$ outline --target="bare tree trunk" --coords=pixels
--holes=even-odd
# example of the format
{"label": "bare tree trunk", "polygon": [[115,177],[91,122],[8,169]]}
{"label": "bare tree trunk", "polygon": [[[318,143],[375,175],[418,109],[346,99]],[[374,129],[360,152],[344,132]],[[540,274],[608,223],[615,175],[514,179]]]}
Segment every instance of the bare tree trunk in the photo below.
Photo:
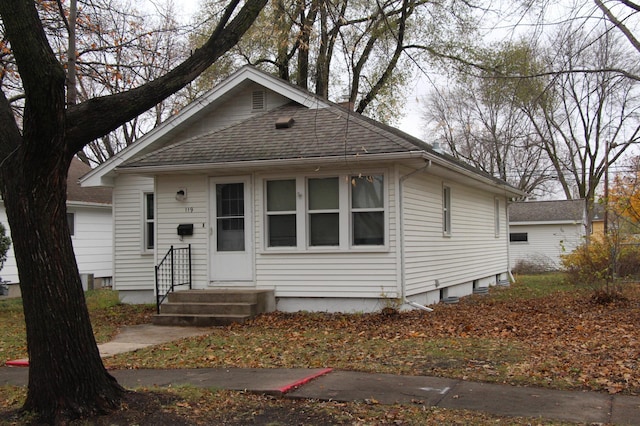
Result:
{"label": "bare tree trunk", "polygon": [[5,35],[10,41],[25,91],[25,103],[22,129],[18,126],[5,93],[0,91],[0,189],[9,221],[22,292],[30,364],[28,393],[24,409],[35,412],[45,423],[64,423],[68,419],[107,411],[118,405],[124,390],[104,368],[94,338],[66,219],[66,182],[69,165],[74,154],[94,139],[103,136],[178,90],[195,78],[224,53],[233,46],[255,20],[267,0],[246,0],[238,13],[233,13],[241,1],[231,0],[209,40],[180,65],[166,75],[130,91],[90,100],[80,104],[66,106],[65,91],[65,70],[50,47],[33,0],[1,0],[0,11]]}
{"label": "bare tree trunk", "polygon": [[[3,198],[12,233],[14,251],[19,272],[27,334],[27,342],[30,366],[28,396],[23,409],[39,413],[41,422],[55,423],[64,419],[100,413],[116,406],[124,390],[104,368],[95,341],[76,263],[66,217],[66,182],[69,160],[62,155],[43,153],[42,157],[23,160],[24,154],[2,166]],[[31,166],[23,167],[23,161]]]}

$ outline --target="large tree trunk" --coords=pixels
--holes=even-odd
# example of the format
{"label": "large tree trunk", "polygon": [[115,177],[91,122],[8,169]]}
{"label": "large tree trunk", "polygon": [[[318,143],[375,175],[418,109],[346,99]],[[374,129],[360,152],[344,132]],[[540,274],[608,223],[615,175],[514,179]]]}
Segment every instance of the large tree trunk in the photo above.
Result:
{"label": "large tree trunk", "polygon": [[20,277],[30,362],[28,395],[24,407],[40,416],[42,421],[53,423],[75,417],[95,414],[117,406],[125,390],[104,369],[95,341],[76,263],[66,218],[66,181],[69,165],[74,154],[95,138],[99,138],[156,104],[194,79],[220,56],[233,47],[254,21],[267,0],[237,0],[231,0],[209,40],[180,65],[162,77],[130,91],[94,99],[65,108],[65,72],[49,44],[33,0],[1,0],[0,7],[4,34],[9,40],[19,70],[25,93],[22,126],[18,125],[4,91],[0,91],[0,188],[12,233],[13,246]]}
{"label": "large tree trunk", "polygon": [[67,159],[43,156],[36,166],[24,169],[20,160],[8,162],[2,169],[2,179],[6,187],[4,201],[11,229],[15,256],[18,267],[26,322],[28,351],[30,365],[28,395],[23,409],[39,413],[45,422],[53,423],[62,419],[94,414],[116,406],[124,390],[108,373],[102,363],[93,334],[76,263],[66,217],[66,173],[69,163]]}

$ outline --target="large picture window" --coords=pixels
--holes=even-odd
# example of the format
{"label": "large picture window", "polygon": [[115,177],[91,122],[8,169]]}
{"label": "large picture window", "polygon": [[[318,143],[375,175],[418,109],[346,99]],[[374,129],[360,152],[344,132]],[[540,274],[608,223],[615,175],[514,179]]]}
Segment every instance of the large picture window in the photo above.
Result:
{"label": "large picture window", "polygon": [[343,250],[353,247],[380,247],[386,244],[388,223],[384,174],[375,174],[324,176],[320,177],[302,177],[265,180],[265,247],[270,248],[280,248],[288,247],[306,250],[333,248]]}

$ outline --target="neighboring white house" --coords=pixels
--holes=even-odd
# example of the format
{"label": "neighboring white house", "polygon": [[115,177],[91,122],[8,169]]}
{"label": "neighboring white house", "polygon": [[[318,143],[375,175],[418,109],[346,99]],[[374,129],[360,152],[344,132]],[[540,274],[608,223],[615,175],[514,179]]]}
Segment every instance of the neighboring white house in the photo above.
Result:
{"label": "neighboring white house", "polygon": [[[85,276],[93,273],[94,279],[99,279],[105,284],[109,284],[112,276],[112,260],[113,254],[112,243],[111,188],[84,188],[79,185],[79,178],[91,170],[91,168],[76,158],[71,161],[67,182],[67,217],[70,228],[75,255],[80,273]],[[19,283],[19,278],[12,247],[4,266],[0,273],[2,280],[12,283]],[[10,231],[3,202],[0,199],[0,222]]]}
{"label": "neighboring white house", "polygon": [[[579,245],[584,242],[586,217],[585,204],[585,199],[570,200],[533,201],[517,202],[509,206],[509,233],[511,260],[511,269],[519,267],[532,267],[544,270],[558,270],[561,266],[561,255],[572,252]],[[593,224],[603,221],[601,217],[595,216]],[[602,209],[596,208],[596,215]]]}
{"label": "neighboring white house", "polygon": [[[171,247],[192,246],[194,289],[245,288],[274,289],[279,311],[374,311],[390,303],[432,304],[444,297],[471,294],[474,287],[491,285],[508,278],[507,201],[525,195],[509,185],[438,152],[420,140],[320,98],[307,91],[250,67],[245,67],[81,180],[83,186],[111,186],[114,192],[114,287],[126,303],[152,302],[154,298],[154,267]],[[178,235],[178,225],[187,229],[186,235]]]}

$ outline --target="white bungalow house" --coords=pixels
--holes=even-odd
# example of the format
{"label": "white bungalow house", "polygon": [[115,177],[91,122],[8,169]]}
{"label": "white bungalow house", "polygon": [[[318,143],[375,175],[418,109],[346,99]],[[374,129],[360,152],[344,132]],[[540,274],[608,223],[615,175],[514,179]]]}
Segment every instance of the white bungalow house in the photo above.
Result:
{"label": "white bungalow house", "polygon": [[[111,208],[111,188],[84,188],[80,186],[79,179],[92,169],[75,157],[71,163],[68,174],[67,183],[67,218],[71,233],[73,246],[79,270],[82,276],[85,289],[89,286],[88,278],[92,276],[94,280],[99,280],[101,285],[109,285],[112,277],[112,248],[113,240]],[[19,283],[18,272],[12,247],[10,248],[5,264],[0,273],[2,280],[12,284]],[[3,202],[0,199],[0,221],[10,233],[10,231]]]}
{"label": "white bungalow house", "polygon": [[469,295],[476,286],[489,286],[508,279],[509,263],[506,206],[510,199],[524,195],[509,185],[433,150],[431,146],[394,128],[385,126],[251,67],[245,67],[84,178],[81,185],[114,187],[114,286],[124,303],[154,302],[154,269],[171,247],[191,246],[191,283],[193,289],[262,289],[274,291],[277,310],[364,312],[378,310],[390,303],[407,306],[431,305],[444,297]]}
{"label": "white bungalow house", "polygon": [[[586,223],[586,208],[584,199],[568,200],[531,201],[517,202],[509,206],[509,235],[511,254],[511,269],[538,270],[561,270],[561,256],[571,252],[579,245],[585,241]],[[601,233],[603,217],[601,206],[595,205],[595,216],[592,221],[593,228],[590,232]]]}

